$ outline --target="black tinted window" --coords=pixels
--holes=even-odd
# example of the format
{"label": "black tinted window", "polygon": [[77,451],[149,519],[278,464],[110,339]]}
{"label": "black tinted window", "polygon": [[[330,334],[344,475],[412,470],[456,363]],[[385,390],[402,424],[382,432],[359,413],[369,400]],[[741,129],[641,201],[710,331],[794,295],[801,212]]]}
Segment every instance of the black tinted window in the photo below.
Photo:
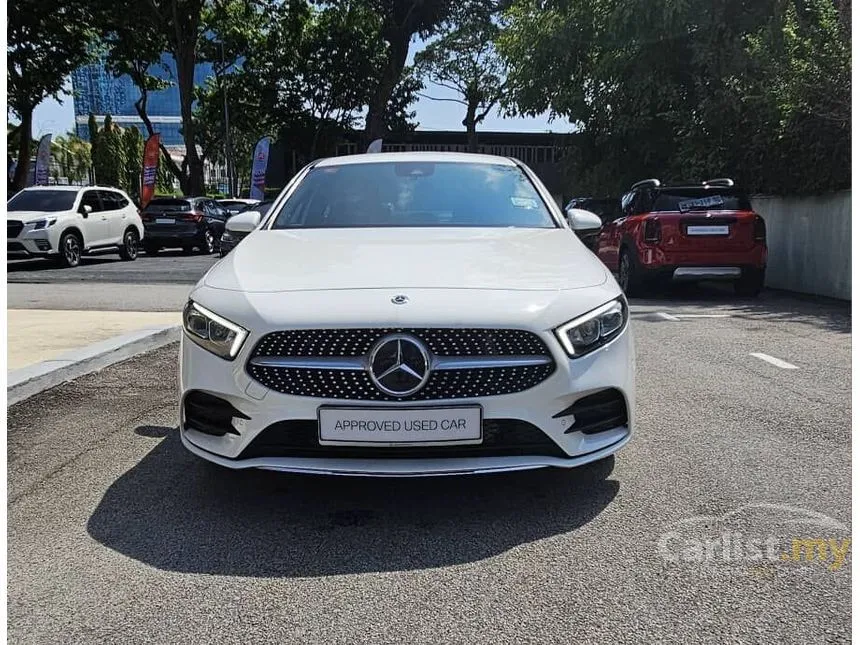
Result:
{"label": "black tinted window", "polygon": [[73,191],[35,190],[25,190],[20,192],[7,202],[7,211],[29,211],[56,212],[68,210],[73,208],[77,193]]}
{"label": "black tinted window", "polygon": [[123,208],[128,205],[128,201],[119,193],[112,191],[99,191],[104,210],[118,210]]}
{"label": "black tinted window", "polygon": [[321,166],[311,170],[277,214],[273,228],[430,227],[503,227],[554,228],[556,224],[537,191],[528,178],[518,167],[500,164],[417,161],[403,161]]}
{"label": "black tinted window", "polygon": [[151,213],[178,212],[187,212],[192,210],[191,202],[188,200],[164,198],[154,199],[148,204],[145,210]]}
{"label": "black tinted window", "polygon": [[659,191],[651,211],[673,211],[684,212],[700,210],[752,210],[750,202],[745,195],[729,190],[697,188],[690,189],[667,189]]}
{"label": "black tinted window", "polygon": [[86,205],[91,207],[92,212],[98,212],[104,209],[103,208],[99,195],[99,191],[92,190],[84,191],[81,202],[82,206]]}

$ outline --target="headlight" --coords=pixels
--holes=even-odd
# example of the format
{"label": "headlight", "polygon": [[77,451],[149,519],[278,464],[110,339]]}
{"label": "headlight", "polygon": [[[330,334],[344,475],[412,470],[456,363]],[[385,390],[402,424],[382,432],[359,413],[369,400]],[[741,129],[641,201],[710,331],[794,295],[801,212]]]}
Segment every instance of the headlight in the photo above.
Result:
{"label": "headlight", "polygon": [[618,298],[557,328],[556,333],[561,343],[568,354],[573,357],[580,357],[604,345],[620,334],[625,327],[628,317],[628,308],[626,302],[623,298]]}
{"label": "headlight", "polygon": [[233,360],[239,352],[248,334],[247,330],[202,307],[193,301],[189,301],[184,308],[183,317],[183,324],[189,338],[202,347],[226,360]]}
{"label": "headlight", "polygon": [[222,233],[221,241],[232,241],[235,239],[234,238],[231,233],[225,230],[226,231]]}
{"label": "headlight", "polygon": [[45,219],[39,220],[34,223],[33,230],[40,230],[51,226],[55,224],[57,220],[56,218],[49,219]]}

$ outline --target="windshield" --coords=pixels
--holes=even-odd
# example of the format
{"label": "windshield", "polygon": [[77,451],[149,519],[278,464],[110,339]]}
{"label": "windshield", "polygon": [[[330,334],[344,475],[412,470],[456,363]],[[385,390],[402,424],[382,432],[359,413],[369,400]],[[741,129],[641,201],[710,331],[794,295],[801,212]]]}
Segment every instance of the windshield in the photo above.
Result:
{"label": "windshield", "polygon": [[677,211],[684,212],[702,210],[752,210],[749,200],[743,195],[730,190],[721,190],[692,188],[694,189],[675,189],[661,190],[656,197],[652,211]]}
{"label": "windshield", "polygon": [[446,162],[417,162],[409,161],[350,164],[314,168],[306,176],[277,215],[271,228],[446,227],[501,227],[554,228],[556,224],[541,198],[528,178],[518,167],[498,164]]}
{"label": "windshield", "polygon": [[77,191],[61,190],[24,190],[13,197],[7,204],[7,211],[25,211],[58,212],[72,209],[77,195]]}
{"label": "windshield", "polygon": [[185,212],[191,210],[191,204],[188,200],[172,199],[153,199],[147,206],[145,210],[147,212],[153,213],[176,212]]}

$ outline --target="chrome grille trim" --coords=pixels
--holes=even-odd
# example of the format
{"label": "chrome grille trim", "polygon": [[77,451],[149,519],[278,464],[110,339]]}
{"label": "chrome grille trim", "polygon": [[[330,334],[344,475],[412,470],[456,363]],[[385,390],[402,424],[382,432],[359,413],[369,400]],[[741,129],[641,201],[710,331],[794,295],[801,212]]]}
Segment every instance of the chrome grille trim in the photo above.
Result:
{"label": "chrome grille trim", "polygon": [[[433,357],[430,369],[433,371],[538,366],[550,364],[553,360],[547,356],[503,356],[469,357],[445,356],[441,357]],[[360,371],[367,369],[367,359],[357,357],[294,357],[258,356],[250,360],[251,365],[259,367],[285,368],[292,369],[312,369],[323,370],[327,369]]]}

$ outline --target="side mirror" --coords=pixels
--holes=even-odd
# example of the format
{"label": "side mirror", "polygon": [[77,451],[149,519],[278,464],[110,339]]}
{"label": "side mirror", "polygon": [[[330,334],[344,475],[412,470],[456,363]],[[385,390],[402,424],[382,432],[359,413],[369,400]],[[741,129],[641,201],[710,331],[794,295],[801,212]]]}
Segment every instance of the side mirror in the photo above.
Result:
{"label": "side mirror", "polygon": [[91,206],[87,204],[82,204],[79,208],[79,213],[85,218],[89,217],[88,216],[92,211],[93,210]]}
{"label": "side mirror", "polygon": [[600,217],[592,212],[581,209],[573,208],[569,208],[566,212],[567,219],[573,231],[580,236],[598,233],[602,227],[602,221]]}
{"label": "side mirror", "polygon": [[262,220],[262,214],[258,211],[245,211],[236,214],[228,219],[226,223],[226,230],[230,232],[241,233],[248,234],[257,228]]}

